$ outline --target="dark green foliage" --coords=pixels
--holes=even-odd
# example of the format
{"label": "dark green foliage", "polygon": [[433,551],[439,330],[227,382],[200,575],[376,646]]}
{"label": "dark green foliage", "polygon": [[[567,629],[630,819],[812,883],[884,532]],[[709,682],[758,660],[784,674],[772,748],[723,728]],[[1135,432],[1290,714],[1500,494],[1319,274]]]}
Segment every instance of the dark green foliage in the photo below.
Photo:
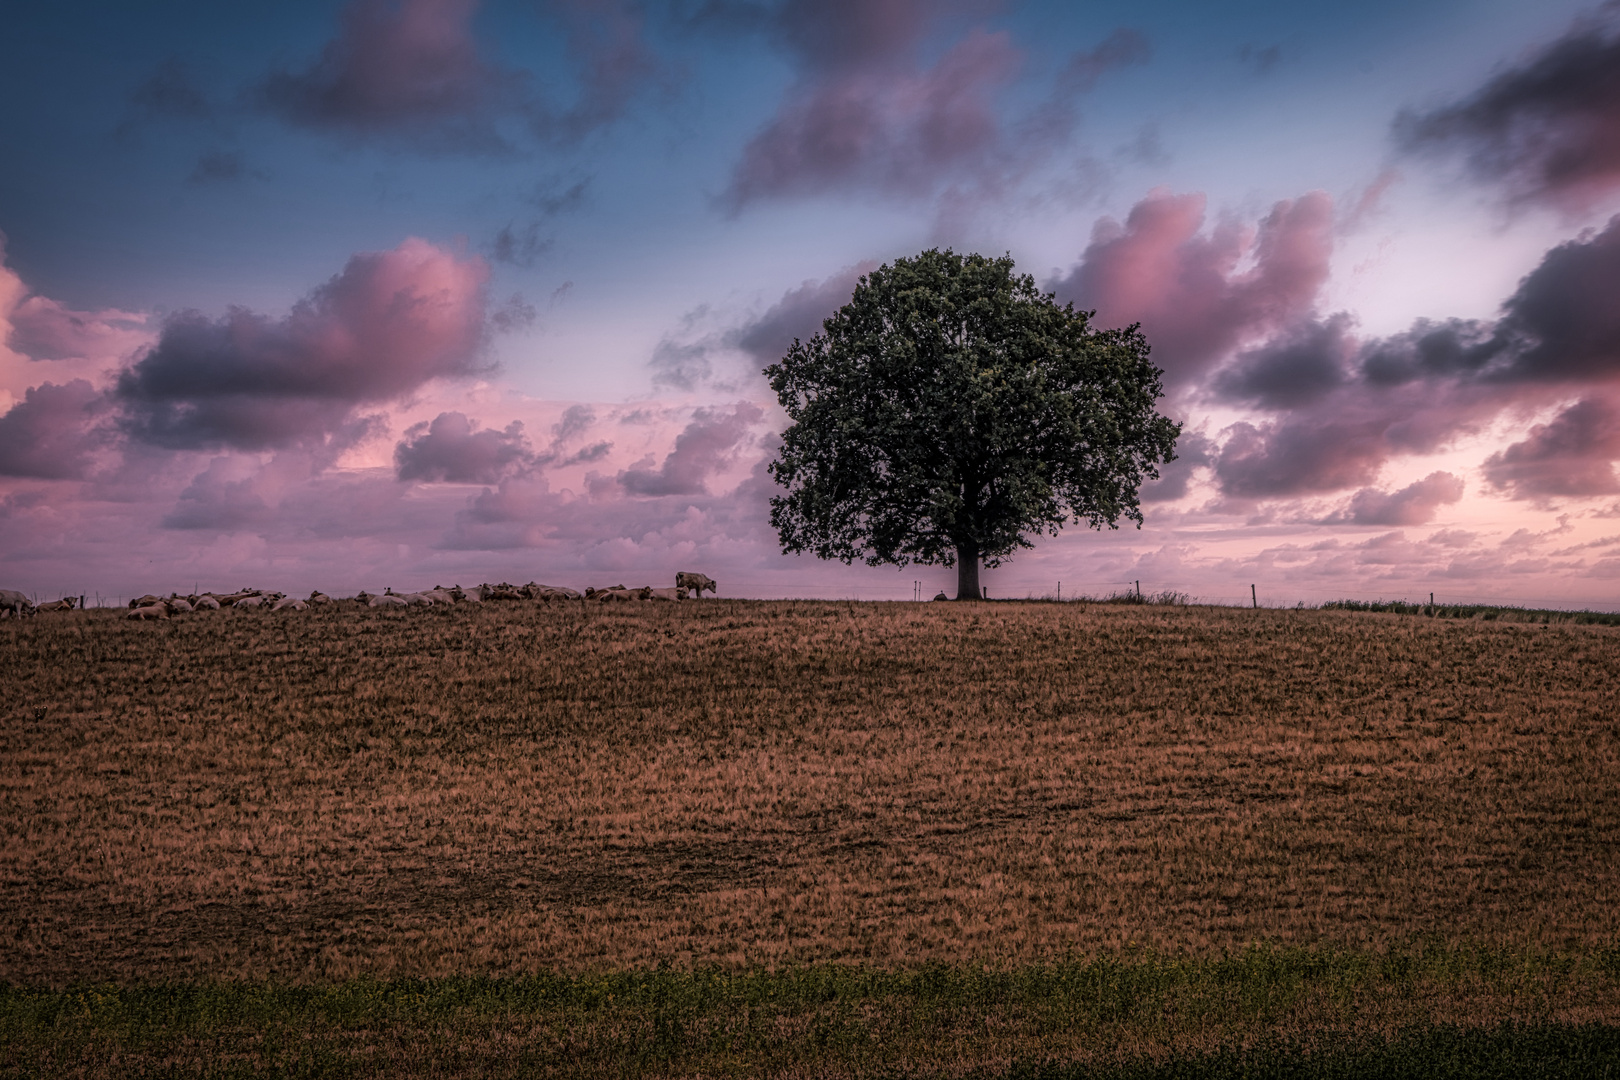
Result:
{"label": "dark green foliage", "polygon": [[1321,609],[1422,616],[1435,618],[1524,623],[1593,625],[1620,626],[1620,613],[1583,610],[1534,609],[1499,605],[1445,605],[1415,604],[1402,601],[1369,601],[1342,600],[1323,603]]}
{"label": "dark green foliage", "polygon": [[1148,361],[1149,348],[1138,328],[1092,330],[1089,316],[1040,293],[1031,277],[1014,275],[1013,260],[930,250],[881,268],[862,279],[851,300],[808,342],[795,342],[783,360],[765,370],[792,422],[770,474],[789,491],[772,500],[772,520],[786,551],[878,565],[971,563],[975,584],[979,559],[992,568],[1043,531],[1054,535],[1070,519],[1098,528],[1126,519],[1142,523],[1137,491],[1173,453],[1180,426],[1155,412],[1161,372]]}

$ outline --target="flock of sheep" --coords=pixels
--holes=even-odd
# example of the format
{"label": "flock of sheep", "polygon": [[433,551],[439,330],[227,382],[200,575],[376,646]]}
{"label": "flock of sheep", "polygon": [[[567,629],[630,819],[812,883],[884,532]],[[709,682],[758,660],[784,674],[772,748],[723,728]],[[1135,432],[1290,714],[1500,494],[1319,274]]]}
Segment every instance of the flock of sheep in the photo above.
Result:
{"label": "flock of sheep", "polygon": [[[609,602],[625,601],[684,600],[694,592],[700,597],[704,591],[717,592],[716,582],[701,573],[679,572],[675,588],[613,586],[601,589],[589,588],[582,594],[572,589],[532,582],[526,585],[484,584],[469,589],[439,586],[418,592],[398,593],[386,588],[383,594],[360,593],[340,600],[315,590],[306,600],[261,589],[245,589],[232,594],[206,593],[163,597],[151,594],[130,601],[126,618],[134,620],[157,620],[190,613],[231,608],[277,611],[300,611],[328,605],[379,607],[424,607],[442,604],[511,600]],[[24,593],[0,589],[0,618],[31,616],[45,611],[72,610],[81,602],[71,597],[41,605],[35,605]]]}

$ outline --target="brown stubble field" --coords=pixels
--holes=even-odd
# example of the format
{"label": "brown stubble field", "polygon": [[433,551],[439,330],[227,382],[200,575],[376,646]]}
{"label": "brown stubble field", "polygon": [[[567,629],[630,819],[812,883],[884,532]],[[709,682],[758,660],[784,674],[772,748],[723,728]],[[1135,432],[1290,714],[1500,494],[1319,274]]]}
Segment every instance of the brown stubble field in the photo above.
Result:
{"label": "brown stubble field", "polygon": [[[1613,948],[1620,919],[1620,632],[1331,612],[1031,603],[927,604],[703,602],[606,606],[507,604],[410,611],[222,612],[139,625],[98,610],[0,623],[0,982],[40,986],[223,979],[329,983],[349,978],[619,971],[657,965],[742,971],[831,962],[904,970],[937,961],[1005,967],[1102,954],[1217,955],[1255,943],[1378,952],[1432,945],[1557,954]],[[1612,985],[1585,1017],[1620,1016]]]}

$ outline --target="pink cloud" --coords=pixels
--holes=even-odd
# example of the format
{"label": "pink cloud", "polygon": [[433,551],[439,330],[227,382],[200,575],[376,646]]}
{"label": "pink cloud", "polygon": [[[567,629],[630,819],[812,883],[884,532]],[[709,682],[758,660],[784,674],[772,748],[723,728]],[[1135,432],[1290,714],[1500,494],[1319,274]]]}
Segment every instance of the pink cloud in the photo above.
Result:
{"label": "pink cloud", "polygon": [[36,360],[98,359],[105,360],[131,352],[149,339],[145,315],[114,310],[95,312],[74,311],[60,302],[37,295],[26,298],[11,311],[8,319],[10,330],[5,345]]}
{"label": "pink cloud", "polygon": [[1562,410],[1551,422],[1532,427],[1525,438],[1491,455],[1484,464],[1485,477],[1494,487],[1522,500],[1552,496],[1595,496],[1620,492],[1620,481],[1612,464],[1620,457],[1620,411],[1608,398],[1590,395]]}
{"label": "pink cloud", "polygon": [[[1254,230],[1226,220],[1205,233],[1205,196],[1156,193],[1135,205],[1123,225],[1108,218],[1099,223],[1078,264],[1052,287],[1059,300],[1096,310],[1101,325],[1118,326],[1140,321],[1170,387],[1185,387],[1234,350],[1310,316],[1328,274],[1333,242],[1331,197],[1315,191],[1295,200],[1280,202]],[[1250,269],[1240,269],[1246,258],[1253,260]]]}
{"label": "pink cloud", "polygon": [[734,208],[765,197],[815,194],[851,184],[910,196],[932,192],[942,176],[977,162],[997,142],[1001,132],[990,97],[1016,73],[1020,57],[1005,34],[974,31],[927,70],[896,70],[890,67],[841,69],[798,87],[767,127],[747,143],[725,199]]}
{"label": "pink cloud", "polygon": [[1390,454],[1382,424],[1376,421],[1318,423],[1313,421],[1286,419],[1260,426],[1241,421],[1230,428],[1215,462],[1215,474],[1224,492],[1241,497],[1263,497],[1329,492],[1370,483]]}
{"label": "pink cloud", "polygon": [[395,400],[432,380],[478,373],[487,332],[485,287],[488,265],[412,238],[391,251],[355,255],[342,272],[301,300],[285,318],[274,319],[238,307],[216,320],[188,311],[166,321],[159,341],[119,377],[116,392],[129,432],[138,439],[173,448],[231,447],[254,449],[328,438],[357,430],[357,407]]}
{"label": "pink cloud", "polygon": [[729,411],[721,409],[699,409],[684,431],[676,438],[674,447],[657,470],[652,469],[649,463],[621,471],[618,482],[631,494],[645,496],[705,494],[707,479],[732,461],[754,426],[763,419],[764,411],[752,403],[740,402]]}
{"label": "pink cloud", "polygon": [[74,479],[83,477],[92,465],[96,451],[107,445],[106,431],[97,423],[109,406],[103,395],[87,381],[78,379],[61,386],[49,382],[27,389],[24,399],[0,417],[0,475],[49,479]]}
{"label": "pink cloud", "polygon": [[229,458],[217,458],[180,493],[175,506],[162,520],[163,528],[179,530],[204,530],[233,532],[267,527],[277,521],[277,511],[269,505],[258,489],[257,476],[236,476],[240,470]]}
{"label": "pink cloud", "polygon": [[854,190],[907,198],[942,196],[945,211],[972,206],[990,192],[1004,191],[1069,143],[1077,118],[1075,99],[1093,88],[1104,72],[1146,61],[1151,49],[1141,32],[1119,28],[1093,49],[1075,52],[1057,75],[1049,100],[1020,114],[1001,102],[1002,91],[1023,75],[1024,57],[1006,34],[979,27],[960,30],[960,20],[988,14],[999,5],[974,1],[933,4],[910,0],[788,0],[780,6],[710,5],[693,21],[762,31],[793,58],[800,76],[771,120],[745,147],[723,201],[733,212],[756,200]]}
{"label": "pink cloud", "polygon": [[513,421],[503,430],[482,428],[459,412],[444,412],[430,422],[412,426],[395,448],[396,474],[401,481],[419,480],[458,483],[494,484],[504,475],[535,463],[536,457],[525,434],[522,421]]}
{"label": "pink cloud", "polygon": [[1408,526],[1424,524],[1432,520],[1440,506],[1458,502],[1464,494],[1463,480],[1449,472],[1437,471],[1392,494],[1373,488],[1365,488],[1354,494],[1342,519],[1359,525]]}

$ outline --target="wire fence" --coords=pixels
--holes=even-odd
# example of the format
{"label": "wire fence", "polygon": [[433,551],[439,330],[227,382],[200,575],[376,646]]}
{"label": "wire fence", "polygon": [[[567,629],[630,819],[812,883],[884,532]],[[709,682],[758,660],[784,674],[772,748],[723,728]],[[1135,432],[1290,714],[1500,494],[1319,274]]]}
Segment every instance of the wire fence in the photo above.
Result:
{"label": "wire fence", "polygon": [[[1023,583],[1002,588],[987,584],[983,599],[1061,602],[1139,601],[1147,603],[1266,608],[1311,608],[1338,601],[1450,606],[1492,606],[1557,611],[1620,612],[1620,600],[1552,598],[1502,592],[1452,592],[1441,589],[1410,589],[1392,592],[1374,589],[1302,592],[1298,589],[1274,588],[1258,581],[1229,591],[1209,592],[1198,582],[1149,580],[1055,579],[1049,589]],[[954,599],[955,589],[940,590],[920,580],[889,585],[871,583],[788,585],[766,580],[728,581],[725,598],[756,600],[819,600],[877,602],[928,602],[942,595]],[[35,606],[71,598],[76,608],[126,608],[130,601],[149,594],[111,594],[81,589],[28,593]]]}

